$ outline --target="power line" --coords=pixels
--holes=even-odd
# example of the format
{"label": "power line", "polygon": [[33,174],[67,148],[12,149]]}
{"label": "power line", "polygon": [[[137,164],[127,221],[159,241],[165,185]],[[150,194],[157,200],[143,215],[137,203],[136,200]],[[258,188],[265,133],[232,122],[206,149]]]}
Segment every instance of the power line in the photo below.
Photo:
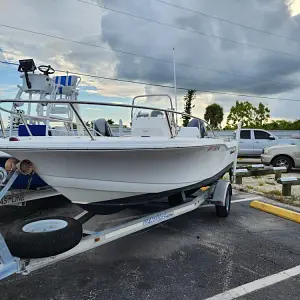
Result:
{"label": "power line", "polygon": [[254,45],[240,42],[233,40],[212,35],[202,32],[185,28],[183,27],[177,26],[159,21],[147,18],[118,10],[97,4],[91,3],[87,1],[81,0],[76,0],[76,1],[108,10],[117,13],[133,17],[139,19],[165,26],[178,29],[184,31],[204,36],[211,38],[213,38],[226,41],[232,43],[245,46],[254,48],[279,54],[300,58],[300,55],[284,52],[272,49]]}
{"label": "power line", "polygon": [[[112,48],[104,47],[97,45],[83,42],[76,40],[61,37],[36,31],[26,29],[8,25],[0,23],[0,26],[11,29],[38,35],[52,38],[73,43],[96,48],[108,50],[115,52],[132,56],[139,57],[151,60],[153,60],[170,64],[174,64],[172,61],[156,58],[149,56],[139,54],[121,50],[114,49]],[[299,85],[291,84],[287,82],[278,81],[252,76],[235,73],[207,68],[201,67],[196,65],[192,65],[181,63],[176,63],[176,65],[190,68],[199,69],[216,73],[233,76],[238,77],[242,77],[259,80],[276,84],[288,84],[294,87],[299,87]],[[76,1],[82,1],[78,0]]]}
{"label": "power line", "polygon": [[234,25],[242,27],[246,29],[248,29],[253,30],[258,32],[263,33],[277,37],[293,41],[300,43],[300,40],[285,36],[271,32],[256,28],[246,25],[232,21],[218,17],[205,13],[198,11],[190,9],[186,7],[181,6],[171,3],[161,0],[153,0],[162,3],[166,5],[172,6],[177,8],[197,14],[210,18],[218,20],[224,22]]}
{"label": "power line", "polygon": [[20,64],[11,62],[4,61],[0,61],[0,63],[11,65],[15,65],[17,66]]}
{"label": "power line", "polygon": [[169,61],[167,61],[143,55],[136,54],[120,50],[117,50],[106,47],[99,46],[97,45],[79,41],[77,40],[70,39],[57,36],[40,32],[26,29],[8,25],[0,23],[0,26],[3,27],[15,30],[26,32],[38,35],[52,38],[64,41],[66,41],[82,45],[93,47],[101,49],[110,50],[114,52],[116,52],[133,56],[137,56],[153,60],[157,60],[163,62],[168,62],[169,64]]}
{"label": "power line", "polygon": [[[108,77],[95,75],[90,74],[86,73],[75,72],[62,70],[55,70],[58,72],[67,73],[81,76],[106,80],[137,84],[151,86],[173,89],[174,89],[174,86],[158,84],[151,83],[138,81],[122,79]],[[235,93],[223,92],[207,90],[199,89],[193,89],[198,92],[223,95],[232,96],[251,98],[265,99],[274,100],[289,101],[296,102],[300,102],[300,99],[280,98],[271,97],[265,96],[260,96],[244,94]],[[0,61],[0,63],[2,63],[12,65],[18,65],[20,64],[3,61]],[[191,88],[177,87],[178,90],[182,90],[186,91],[193,88]]]}

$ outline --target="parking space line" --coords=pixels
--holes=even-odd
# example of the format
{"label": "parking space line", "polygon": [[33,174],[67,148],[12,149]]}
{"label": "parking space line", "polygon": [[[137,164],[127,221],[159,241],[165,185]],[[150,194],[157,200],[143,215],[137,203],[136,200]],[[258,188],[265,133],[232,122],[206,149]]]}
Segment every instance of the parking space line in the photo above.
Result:
{"label": "parking space line", "polygon": [[80,213],[76,216],[73,218],[77,220],[79,219],[87,213],[88,212],[84,210],[84,211]]}
{"label": "parking space line", "polygon": [[[233,200],[232,199],[231,204],[243,202],[247,202],[255,200],[262,199],[262,197],[251,197],[253,198],[248,198]],[[201,205],[198,209],[209,207],[212,207],[216,205],[212,204],[204,204],[206,205]]]}
{"label": "parking space line", "polygon": [[261,199],[263,198],[260,196],[256,196],[258,197],[246,198],[234,200],[232,200],[232,203],[236,203],[241,202],[251,201]]}
{"label": "parking space line", "polygon": [[264,202],[258,201],[254,201],[250,203],[250,207],[269,213],[295,222],[298,223],[300,223],[300,213],[277,206],[269,204]]}
{"label": "parking space line", "polygon": [[251,282],[232,289],[219,294],[209,298],[204,299],[207,300],[231,300],[245,295],[266,287],[270,286],[274,284],[288,279],[298,275],[300,274],[300,265],[296,266],[296,267],[265,277]]}

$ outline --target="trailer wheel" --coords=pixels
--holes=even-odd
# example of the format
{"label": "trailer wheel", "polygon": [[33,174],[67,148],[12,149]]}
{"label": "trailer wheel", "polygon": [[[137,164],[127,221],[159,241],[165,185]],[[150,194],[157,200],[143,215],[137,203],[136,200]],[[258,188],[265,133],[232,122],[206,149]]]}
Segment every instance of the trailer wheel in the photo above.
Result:
{"label": "trailer wheel", "polygon": [[231,186],[229,185],[226,192],[225,204],[224,206],[220,206],[216,205],[216,213],[218,217],[228,217],[228,216],[230,212],[231,205],[231,201],[232,193]]}
{"label": "trailer wheel", "polygon": [[82,237],[82,226],[80,222],[72,218],[66,217],[53,217],[51,218],[38,218],[19,223],[11,228],[7,233],[5,237],[5,240],[12,255],[21,258],[41,258],[56,255],[64,252],[76,246],[80,241]]}

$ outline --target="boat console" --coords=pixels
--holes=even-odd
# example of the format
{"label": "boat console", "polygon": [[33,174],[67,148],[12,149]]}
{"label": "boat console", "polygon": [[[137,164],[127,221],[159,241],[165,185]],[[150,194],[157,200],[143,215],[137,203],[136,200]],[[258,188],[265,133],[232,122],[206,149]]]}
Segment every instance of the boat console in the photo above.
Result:
{"label": "boat console", "polygon": [[[36,126],[47,127],[42,130],[35,129],[36,132],[42,132],[48,135],[57,134],[51,130],[49,123],[49,118],[53,117],[58,118],[57,122],[64,123],[63,128],[65,132],[67,127],[73,132],[73,127],[74,113],[69,104],[55,103],[55,100],[77,100],[79,93],[78,86],[81,80],[80,76],[70,75],[57,76],[49,77],[55,73],[55,69],[50,65],[41,65],[37,67],[33,59],[19,60],[18,71],[21,73],[22,85],[18,85],[19,89],[15,98],[17,101],[14,102],[12,106],[12,112],[16,113],[21,112],[24,103],[22,99],[32,100],[36,96],[40,101],[35,105],[36,109],[36,117],[31,115],[32,108],[32,104],[28,103],[26,114],[32,116],[25,120],[26,124],[21,126],[29,127]],[[16,117],[13,113],[10,119],[10,135],[12,135],[13,126],[13,122]],[[45,103],[44,100],[53,100],[53,103]],[[38,68],[40,73],[35,73]],[[22,110],[25,114],[25,109]]]}
{"label": "boat console", "polygon": [[[177,128],[174,115],[173,113],[167,112],[160,110],[146,109],[132,108],[131,119],[132,126],[131,127],[131,136],[138,137],[151,137],[155,136],[160,137],[172,137],[177,135]],[[158,97],[160,98],[167,97],[169,101],[170,110],[174,110],[171,98],[167,95],[145,95],[141,96],[138,96],[133,99],[132,105],[137,105],[136,103],[138,98],[146,97],[148,101],[148,97]]]}

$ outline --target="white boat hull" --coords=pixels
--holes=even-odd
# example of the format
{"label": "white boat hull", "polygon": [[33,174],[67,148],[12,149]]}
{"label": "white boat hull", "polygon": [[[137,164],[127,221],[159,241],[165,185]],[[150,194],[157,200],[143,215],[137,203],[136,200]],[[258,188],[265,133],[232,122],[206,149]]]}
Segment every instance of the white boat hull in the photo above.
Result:
{"label": "white boat hull", "polygon": [[203,184],[209,184],[209,180],[217,180],[216,176],[221,177],[232,165],[235,158],[235,143],[231,142],[227,143],[221,140],[211,140],[211,144],[203,145],[196,145],[188,147],[170,147],[146,149],[131,148],[125,149],[90,149],[86,150],[80,149],[65,150],[55,149],[37,149],[33,150],[19,149],[7,149],[9,153],[20,160],[29,159],[36,167],[36,171],[43,180],[74,203],[81,204],[89,204],[126,199],[133,199],[139,196],[146,198],[150,195],[157,195],[182,189],[199,187]]}

